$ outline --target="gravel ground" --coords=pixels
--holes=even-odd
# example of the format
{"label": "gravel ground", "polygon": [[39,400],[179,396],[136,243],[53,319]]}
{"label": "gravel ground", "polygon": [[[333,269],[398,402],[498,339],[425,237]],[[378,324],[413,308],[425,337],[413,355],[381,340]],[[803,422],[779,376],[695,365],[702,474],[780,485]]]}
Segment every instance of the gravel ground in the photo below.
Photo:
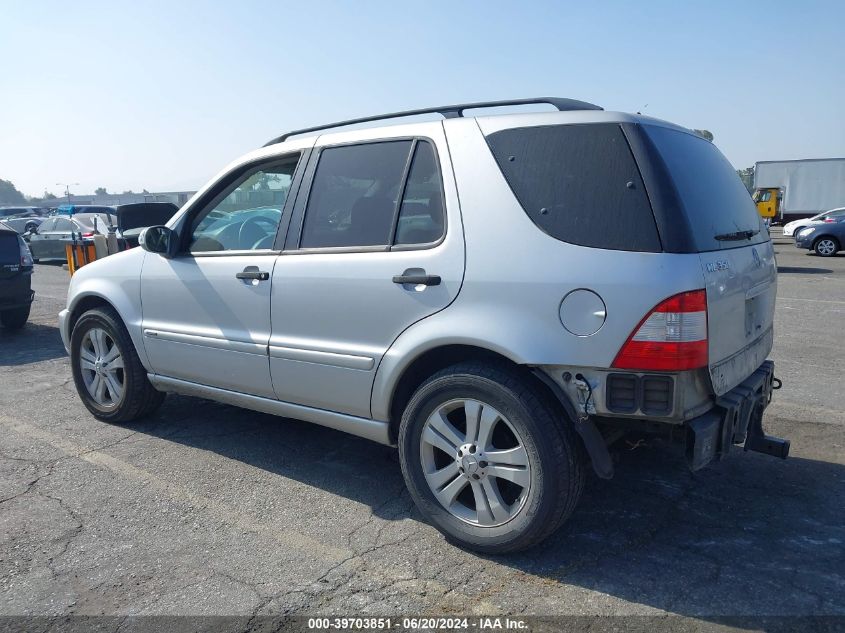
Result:
{"label": "gravel ground", "polygon": [[655,441],[634,449],[620,447],[615,480],[589,479],[580,507],[566,527],[539,548],[516,556],[482,557],[454,548],[422,520],[405,491],[395,450],[324,428],[191,398],[170,396],[156,417],[132,427],[97,423],[77,399],[55,321],[66,295],[68,273],[57,266],[37,265],[34,280],[36,299],[30,323],[21,333],[0,332],[0,615],[272,615],[287,614],[394,615],[503,614],[526,615],[679,615],[692,624],[713,624],[722,616],[770,616],[845,615],[845,396],[841,336],[845,299],[845,255],[826,260],[793,248],[791,240],[775,237],[780,273],[774,356],[783,386],[765,415],[766,430],[792,440],[790,460],[741,453],[693,475],[674,449]]}

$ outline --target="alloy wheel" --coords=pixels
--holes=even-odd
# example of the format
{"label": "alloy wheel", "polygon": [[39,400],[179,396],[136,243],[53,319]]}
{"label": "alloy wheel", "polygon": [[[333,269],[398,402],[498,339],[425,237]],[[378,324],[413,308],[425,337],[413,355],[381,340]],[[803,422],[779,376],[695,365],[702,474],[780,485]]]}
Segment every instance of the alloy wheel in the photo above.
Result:
{"label": "alloy wheel", "polygon": [[817,251],[822,255],[826,256],[831,255],[836,251],[836,247],[833,241],[829,239],[823,239],[818,242],[816,247]]}
{"label": "alloy wheel", "polygon": [[420,448],[420,457],[426,482],[439,503],[456,518],[476,526],[495,527],[508,522],[520,512],[528,495],[531,478],[529,457],[522,438],[506,418],[491,405],[472,399],[449,400],[434,410],[423,426]]}
{"label": "alloy wheel", "polygon": [[83,381],[88,392],[97,405],[105,409],[112,409],[120,403],[125,391],[125,378],[123,358],[121,352],[114,339],[104,329],[95,327],[88,330],[83,337],[80,344],[79,360]]}

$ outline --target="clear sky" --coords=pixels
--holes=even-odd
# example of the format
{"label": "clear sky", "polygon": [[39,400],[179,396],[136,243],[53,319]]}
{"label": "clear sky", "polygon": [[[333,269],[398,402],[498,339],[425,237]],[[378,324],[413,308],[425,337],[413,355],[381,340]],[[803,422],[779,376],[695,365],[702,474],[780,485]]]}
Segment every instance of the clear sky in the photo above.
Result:
{"label": "clear sky", "polygon": [[231,160],[288,129],[374,113],[464,101],[554,95],[588,100],[611,110],[636,111],[713,132],[717,144],[737,168],[762,160],[845,156],[845,0],[828,1],[578,2],[459,1],[325,2],[151,0],[92,2],[0,0],[0,175],[28,195],[62,191],[56,182],[78,182],[75,193],[88,193],[100,185],[111,191],[195,189]]}

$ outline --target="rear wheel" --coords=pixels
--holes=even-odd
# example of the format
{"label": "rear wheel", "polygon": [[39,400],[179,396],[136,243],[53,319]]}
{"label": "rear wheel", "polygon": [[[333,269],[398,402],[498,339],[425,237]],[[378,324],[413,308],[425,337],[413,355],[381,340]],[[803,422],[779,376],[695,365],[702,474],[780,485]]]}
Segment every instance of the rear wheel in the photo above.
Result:
{"label": "rear wheel", "polygon": [[817,255],[824,257],[830,257],[835,255],[839,249],[839,244],[835,238],[825,236],[817,240],[814,245],[814,249]]}
{"label": "rear wheel", "polygon": [[134,346],[124,325],[114,310],[110,308],[97,308],[84,313],[75,324],[71,336],[71,361],[73,377],[77,391],[83,403],[94,416],[103,421],[114,423],[130,422],[149,415],[160,406],[164,398],[164,394],[155,390],[147,377],[147,373],[140,361]]}
{"label": "rear wheel", "polygon": [[560,419],[560,414],[526,378],[509,368],[468,362],[449,368],[432,377],[418,389],[407,406],[401,422],[399,436],[400,459],[405,480],[412,497],[424,515],[450,540],[461,546],[487,553],[500,553],[521,550],[540,542],[556,530],[571,514],[581,494],[585,474],[581,447],[566,421]]}
{"label": "rear wheel", "polygon": [[4,328],[14,330],[24,327],[30,315],[31,305],[27,305],[22,307],[6,310],[0,313],[0,323]]}

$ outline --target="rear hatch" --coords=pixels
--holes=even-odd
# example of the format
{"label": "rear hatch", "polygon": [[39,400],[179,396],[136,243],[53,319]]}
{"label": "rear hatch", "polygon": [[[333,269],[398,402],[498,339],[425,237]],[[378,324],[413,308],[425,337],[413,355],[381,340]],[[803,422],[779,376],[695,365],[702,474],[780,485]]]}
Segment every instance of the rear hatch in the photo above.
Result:
{"label": "rear hatch", "polygon": [[777,269],[771,240],[751,198],[730,163],[712,143],[691,133],[654,125],[645,125],[647,134],[662,159],[684,213],[677,221],[684,224],[692,250],[699,253],[706,290],[708,311],[709,370],[714,390],[719,395],[732,389],[755,371],[766,358],[772,347],[772,332],[776,294]]}
{"label": "rear hatch", "polygon": [[21,268],[21,262],[20,247],[17,232],[0,224],[0,280],[4,280],[19,276]]}

